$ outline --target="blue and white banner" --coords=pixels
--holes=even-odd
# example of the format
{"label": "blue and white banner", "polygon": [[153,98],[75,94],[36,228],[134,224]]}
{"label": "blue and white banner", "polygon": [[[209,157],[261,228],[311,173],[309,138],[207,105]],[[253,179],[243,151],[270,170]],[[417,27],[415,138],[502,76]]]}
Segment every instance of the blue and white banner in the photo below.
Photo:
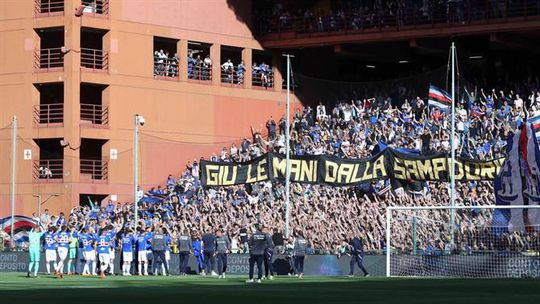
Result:
{"label": "blue and white banner", "polygon": [[[494,187],[496,199],[496,205],[513,205],[517,206],[524,205],[539,205],[540,201],[540,153],[534,127],[529,123],[523,125],[508,139],[507,150],[507,156],[501,169],[494,182]],[[498,233],[521,231],[540,231],[540,212],[536,209],[496,209],[493,218],[493,225]]]}
{"label": "blue and white banner", "polygon": [[[28,232],[35,227],[39,223],[31,217],[16,215],[14,218],[14,225],[13,223],[14,231],[14,239],[18,246],[21,246],[28,242]],[[12,223],[11,216],[3,218],[0,219],[0,229],[4,230],[8,235],[11,235],[11,227]]]}

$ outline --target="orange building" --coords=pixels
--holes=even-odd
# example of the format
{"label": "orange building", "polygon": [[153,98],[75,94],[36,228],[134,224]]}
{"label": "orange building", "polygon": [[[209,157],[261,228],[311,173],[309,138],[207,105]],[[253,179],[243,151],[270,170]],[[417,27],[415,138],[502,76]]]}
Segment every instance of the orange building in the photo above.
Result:
{"label": "orange building", "polygon": [[[168,174],[180,175],[187,161],[203,156],[208,158],[211,153],[251,135],[249,125],[261,129],[271,115],[277,120],[285,111],[285,92],[282,88],[281,53],[265,52],[254,38],[249,26],[230,6],[227,0],[200,1],[182,0],[1,0],[0,8],[0,216],[10,215],[12,117],[17,116],[16,159],[16,214],[30,215],[38,209],[36,195],[41,195],[43,200],[57,193],[41,207],[57,213],[85,203],[90,199],[125,202],[133,200],[133,168],[134,114],[144,115],[146,123],[140,129],[139,184],[146,189],[164,183]],[[255,62],[266,61],[273,69],[264,89],[260,79],[252,76],[250,66]],[[221,64],[229,58],[237,65],[241,59],[247,68],[242,78],[235,73],[222,75]],[[208,68],[198,64],[187,64],[189,54],[203,58],[209,55],[213,64]],[[167,58],[161,58],[160,50],[170,53]],[[246,13],[251,12],[250,1],[246,1]],[[293,98],[294,107],[300,104]]]}

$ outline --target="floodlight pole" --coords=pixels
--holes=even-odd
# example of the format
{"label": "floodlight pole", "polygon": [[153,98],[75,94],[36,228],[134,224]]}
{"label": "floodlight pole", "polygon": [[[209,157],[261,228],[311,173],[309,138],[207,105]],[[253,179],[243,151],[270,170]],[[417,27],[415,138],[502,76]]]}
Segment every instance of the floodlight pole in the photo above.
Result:
{"label": "floodlight pole", "polygon": [[287,85],[286,110],[286,123],[285,140],[286,148],[285,152],[286,156],[286,166],[285,189],[285,237],[288,238],[290,234],[290,76],[291,66],[290,58],[295,56],[288,54],[283,54],[283,56],[287,58],[287,66],[286,81]]}
{"label": "floodlight pole", "polygon": [[[451,49],[451,89],[451,98],[452,102],[451,109],[451,151],[450,186],[450,206],[453,207],[455,206],[455,147],[456,149],[455,142],[455,88],[455,57],[456,55],[455,44],[456,43],[452,42]],[[450,224],[451,240],[451,244],[454,245],[455,216],[455,210],[451,208],[450,213]]]}
{"label": "floodlight pole", "polygon": [[11,176],[11,197],[10,195],[11,201],[11,246],[14,247],[15,245],[15,240],[14,238],[15,234],[14,232],[15,228],[14,224],[15,220],[15,199],[16,183],[15,185],[16,177],[16,169],[17,137],[17,120],[16,116],[13,116],[12,123],[12,155],[11,159],[12,163],[11,168],[12,169]]}
{"label": "floodlight pole", "polygon": [[134,199],[134,228],[136,232],[138,222],[138,167],[138,148],[139,144],[138,143],[139,139],[138,137],[139,115],[135,113],[134,120],[134,165],[133,169],[134,175],[133,187]]}

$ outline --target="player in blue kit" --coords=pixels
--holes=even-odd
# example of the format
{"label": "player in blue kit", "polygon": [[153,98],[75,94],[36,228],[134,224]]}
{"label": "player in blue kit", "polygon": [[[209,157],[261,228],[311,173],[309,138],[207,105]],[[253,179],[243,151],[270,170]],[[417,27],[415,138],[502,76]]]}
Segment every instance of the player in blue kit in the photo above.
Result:
{"label": "player in blue kit", "polygon": [[56,264],[57,257],[56,253],[57,245],[54,233],[55,231],[53,227],[50,227],[48,232],[43,235],[43,237],[45,244],[44,249],[45,247],[46,264],[47,274],[51,274],[50,268],[50,264],[52,261],[54,268],[52,269],[57,269],[57,262]]}
{"label": "player in blue kit", "polygon": [[114,276],[114,264],[116,245],[116,236],[117,232],[115,228],[111,227],[107,234],[109,236],[111,243],[110,241],[109,258],[109,273]]}
{"label": "player in blue kit", "polygon": [[122,273],[125,276],[131,276],[131,264],[133,260],[133,246],[135,243],[135,237],[134,237],[131,229],[128,229],[122,236],[121,240],[122,258],[123,258]]}
{"label": "player in blue kit", "polygon": [[[136,241],[138,253],[137,259],[138,261],[138,275],[143,275],[148,276],[148,253],[147,251],[149,247],[148,242],[151,237],[150,233],[145,233],[141,228],[137,237]],[[144,268],[144,273],[143,271]]]}
{"label": "player in blue kit", "polygon": [[110,252],[111,240],[107,231],[109,231],[105,228],[97,238],[96,241],[97,252],[99,257],[100,265],[100,278],[103,279],[105,278],[105,272],[109,266],[110,260]]}
{"label": "player in blue kit", "polygon": [[67,227],[65,225],[61,227],[61,232],[56,233],[55,237],[58,247],[57,249],[59,261],[55,270],[55,276],[59,278],[63,278],[63,272],[64,264],[67,258],[69,250],[69,244],[70,234],[67,230]]}
{"label": "player in blue kit", "polygon": [[[92,233],[90,233],[90,229],[84,228],[82,233],[79,235],[79,239],[82,245],[83,256],[85,261],[85,263],[82,274],[84,276],[91,275],[96,275],[96,257],[94,245],[94,237]],[[89,272],[91,268],[92,272]]]}

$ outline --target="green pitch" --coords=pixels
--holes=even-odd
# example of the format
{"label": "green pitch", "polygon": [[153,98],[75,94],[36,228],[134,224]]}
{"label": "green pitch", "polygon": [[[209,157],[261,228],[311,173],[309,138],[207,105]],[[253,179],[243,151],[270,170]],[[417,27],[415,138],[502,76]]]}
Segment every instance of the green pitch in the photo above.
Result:
{"label": "green pitch", "polygon": [[536,280],[424,279],[349,278],[343,277],[307,277],[303,280],[287,277],[279,277],[272,281],[264,281],[260,284],[245,284],[245,277],[234,277],[221,280],[211,277],[190,276],[184,277],[108,277],[104,280],[78,276],[66,276],[63,280],[43,275],[37,278],[27,278],[21,273],[0,273],[0,295],[1,303],[29,303],[36,304],[56,303],[92,303],[105,304],[110,303],[127,304],[194,303],[200,304],[213,303],[248,303],[252,304],[275,303],[309,304],[318,303],[396,303],[404,304],[435,303],[508,303],[512,304],[531,303],[540,304],[540,282]]}

